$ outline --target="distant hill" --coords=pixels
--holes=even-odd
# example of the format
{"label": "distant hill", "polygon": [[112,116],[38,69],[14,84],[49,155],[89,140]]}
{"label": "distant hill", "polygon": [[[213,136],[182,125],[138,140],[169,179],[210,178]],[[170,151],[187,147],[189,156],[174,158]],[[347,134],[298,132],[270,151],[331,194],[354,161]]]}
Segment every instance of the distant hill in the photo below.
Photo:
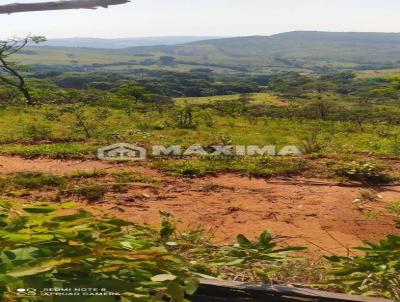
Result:
{"label": "distant hill", "polygon": [[63,47],[75,47],[94,48],[115,49],[132,47],[143,46],[168,45],[173,45],[193,42],[202,40],[206,40],[221,37],[203,36],[167,36],[165,37],[150,37],[128,38],[102,39],[104,38],[71,38],[55,39],[51,39],[40,45],[44,46]]}
{"label": "distant hill", "polygon": [[181,45],[167,46],[139,47],[123,49],[115,52],[119,54],[160,53],[172,56],[192,58],[196,57],[199,61],[225,61],[226,63],[234,61],[243,65],[256,65],[262,62],[266,64],[304,67],[316,65],[337,64],[349,65],[354,64],[396,64],[400,62],[400,33],[350,33],[328,32],[303,32],[299,31],[267,36],[255,36],[217,39],[193,42]]}
{"label": "distant hill", "polygon": [[[41,46],[42,50],[29,53],[29,49],[20,57],[23,62],[49,64],[70,64],[77,65],[99,63],[108,63],[117,65],[120,71],[126,62],[138,68],[142,67],[149,68],[179,70],[188,70],[201,67],[210,68],[218,72],[230,71],[235,72],[250,71],[260,73],[266,73],[285,70],[292,70],[302,72],[314,72],[334,70],[375,70],[395,68],[400,68],[400,33],[358,33],[298,31],[266,36],[257,36],[226,38],[218,38],[198,40],[205,37],[173,37],[121,39],[72,39],[52,40]],[[175,58],[171,65],[158,59],[162,56],[170,56]],[[122,47],[130,43],[143,44],[153,44],[131,47]],[[62,43],[66,47],[47,47],[58,43]],[[96,48],[74,48],[70,45]],[[100,64],[97,68],[102,68],[106,65]]]}

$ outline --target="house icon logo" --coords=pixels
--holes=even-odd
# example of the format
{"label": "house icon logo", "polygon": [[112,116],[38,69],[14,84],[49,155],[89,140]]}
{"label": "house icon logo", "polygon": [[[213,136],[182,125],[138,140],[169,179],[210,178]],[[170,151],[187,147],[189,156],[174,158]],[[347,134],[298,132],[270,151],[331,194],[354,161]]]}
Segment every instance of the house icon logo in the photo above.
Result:
{"label": "house icon logo", "polygon": [[118,143],[98,149],[98,158],[102,160],[113,161],[131,161],[146,160],[147,156],[147,151],[145,148],[139,147],[135,145],[124,143]]}

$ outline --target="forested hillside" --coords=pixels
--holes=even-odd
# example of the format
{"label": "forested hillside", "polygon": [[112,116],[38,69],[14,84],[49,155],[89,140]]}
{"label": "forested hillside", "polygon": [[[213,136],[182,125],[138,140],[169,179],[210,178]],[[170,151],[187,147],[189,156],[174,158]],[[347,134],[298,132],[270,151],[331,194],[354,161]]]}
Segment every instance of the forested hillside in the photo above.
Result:
{"label": "forested hillside", "polygon": [[[116,49],[98,49],[67,47],[37,47],[25,52],[20,58],[23,62],[30,63],[48,62],[50,64],[64,64],[71,65],[115,63],[124,67],[134,65],[149,68],[159,65],[164,69],[188,69],[200,66],[216,70],[221,69],[231,71],[251,71],[261,73],[267,73],[291,70],[303,72],[323,72],[335,70],[376,70],[396,68],[400,67],[400,34],[392,33],[346,33],[324,32],[299,32],[284,33],[270,36],[256,36],[203,40],[184,44],[170,45],[143,46],[123,48],[118,48],[131,43],[146,43],[142,41],[120,41],[116,40],[107,47]],[[105,41],[96,40],[70,41],[66,40],[62,42],[55,40],[46,45],[101,47],[106,48]],[[172,44],[171,40],[164,40],[160,39],[158,44]],[[176,43],[181,43],[185,39],[176,39]],[[157,40],[152,42],[157,45]]]}

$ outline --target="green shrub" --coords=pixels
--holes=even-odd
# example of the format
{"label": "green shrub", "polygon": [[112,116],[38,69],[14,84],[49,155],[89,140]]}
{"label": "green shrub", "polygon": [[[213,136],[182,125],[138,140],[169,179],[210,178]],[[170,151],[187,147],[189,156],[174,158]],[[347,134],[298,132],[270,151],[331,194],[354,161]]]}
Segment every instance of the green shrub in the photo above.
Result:
{"label": "green shrub", "polygon": [[382,240],[377,244],[367,243],[368,246],[356,248],[360,251],[366,254],[362,256],[346,257],[327,257],[328,260],[332,262],[333,266],[332,275],[336,277],[327,284],[339,286],[348,293],[355,294],[359,294],[373,296],[381,296],[392,299],[399,300],[400,296],[400,236],[388,235],[386,240]]}
{"label": "green shrub", "polygon": [[18,173],[13,176],[11,180],[18,188],[32,189],[53,188],[57,188],[65,186],[65,181],[63,177],[55,175],[50,175],[44,174],[40,172],[21,172],[23,173]]}
{"label": "green shrub", "polygon": [[82,187],[81,187],[75,190],[75,192],[90,202],[93,202],[101,200],[109,190],[108,186],[102,185],[90,185]]}
{"label": "green shrub", "polygon": [[334,168],[335,172],[338,176],[345,177],[352,180],[374,182],[383,183],[387,183],[392,181],[392,177],[384,172],[384,168],[374,163],[368,162],[352,162],[350,163],[345,163],[338,165]]}

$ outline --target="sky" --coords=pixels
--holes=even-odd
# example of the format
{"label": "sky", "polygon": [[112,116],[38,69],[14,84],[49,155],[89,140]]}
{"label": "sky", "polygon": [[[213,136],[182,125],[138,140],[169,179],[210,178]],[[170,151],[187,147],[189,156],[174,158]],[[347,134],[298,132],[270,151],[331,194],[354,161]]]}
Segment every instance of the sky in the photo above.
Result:
{"label": "sky", "polygon": [[[345,31],[380,32],[400,32],[400,0],[236,0],[133,0],[129,4],[114,6],[107,9],[102,8],[97,10],[74,10],[24,13],[9,15],[0,15],[0,37],[25,36],[30,33],[36,35],[42,35],[48,38],[81,37],[97,37],[108,38],[162,36],[233,36],[266,35],[297,30]],[[0,4],[19,2],[36,2],[44,0],[0,0]]]}

